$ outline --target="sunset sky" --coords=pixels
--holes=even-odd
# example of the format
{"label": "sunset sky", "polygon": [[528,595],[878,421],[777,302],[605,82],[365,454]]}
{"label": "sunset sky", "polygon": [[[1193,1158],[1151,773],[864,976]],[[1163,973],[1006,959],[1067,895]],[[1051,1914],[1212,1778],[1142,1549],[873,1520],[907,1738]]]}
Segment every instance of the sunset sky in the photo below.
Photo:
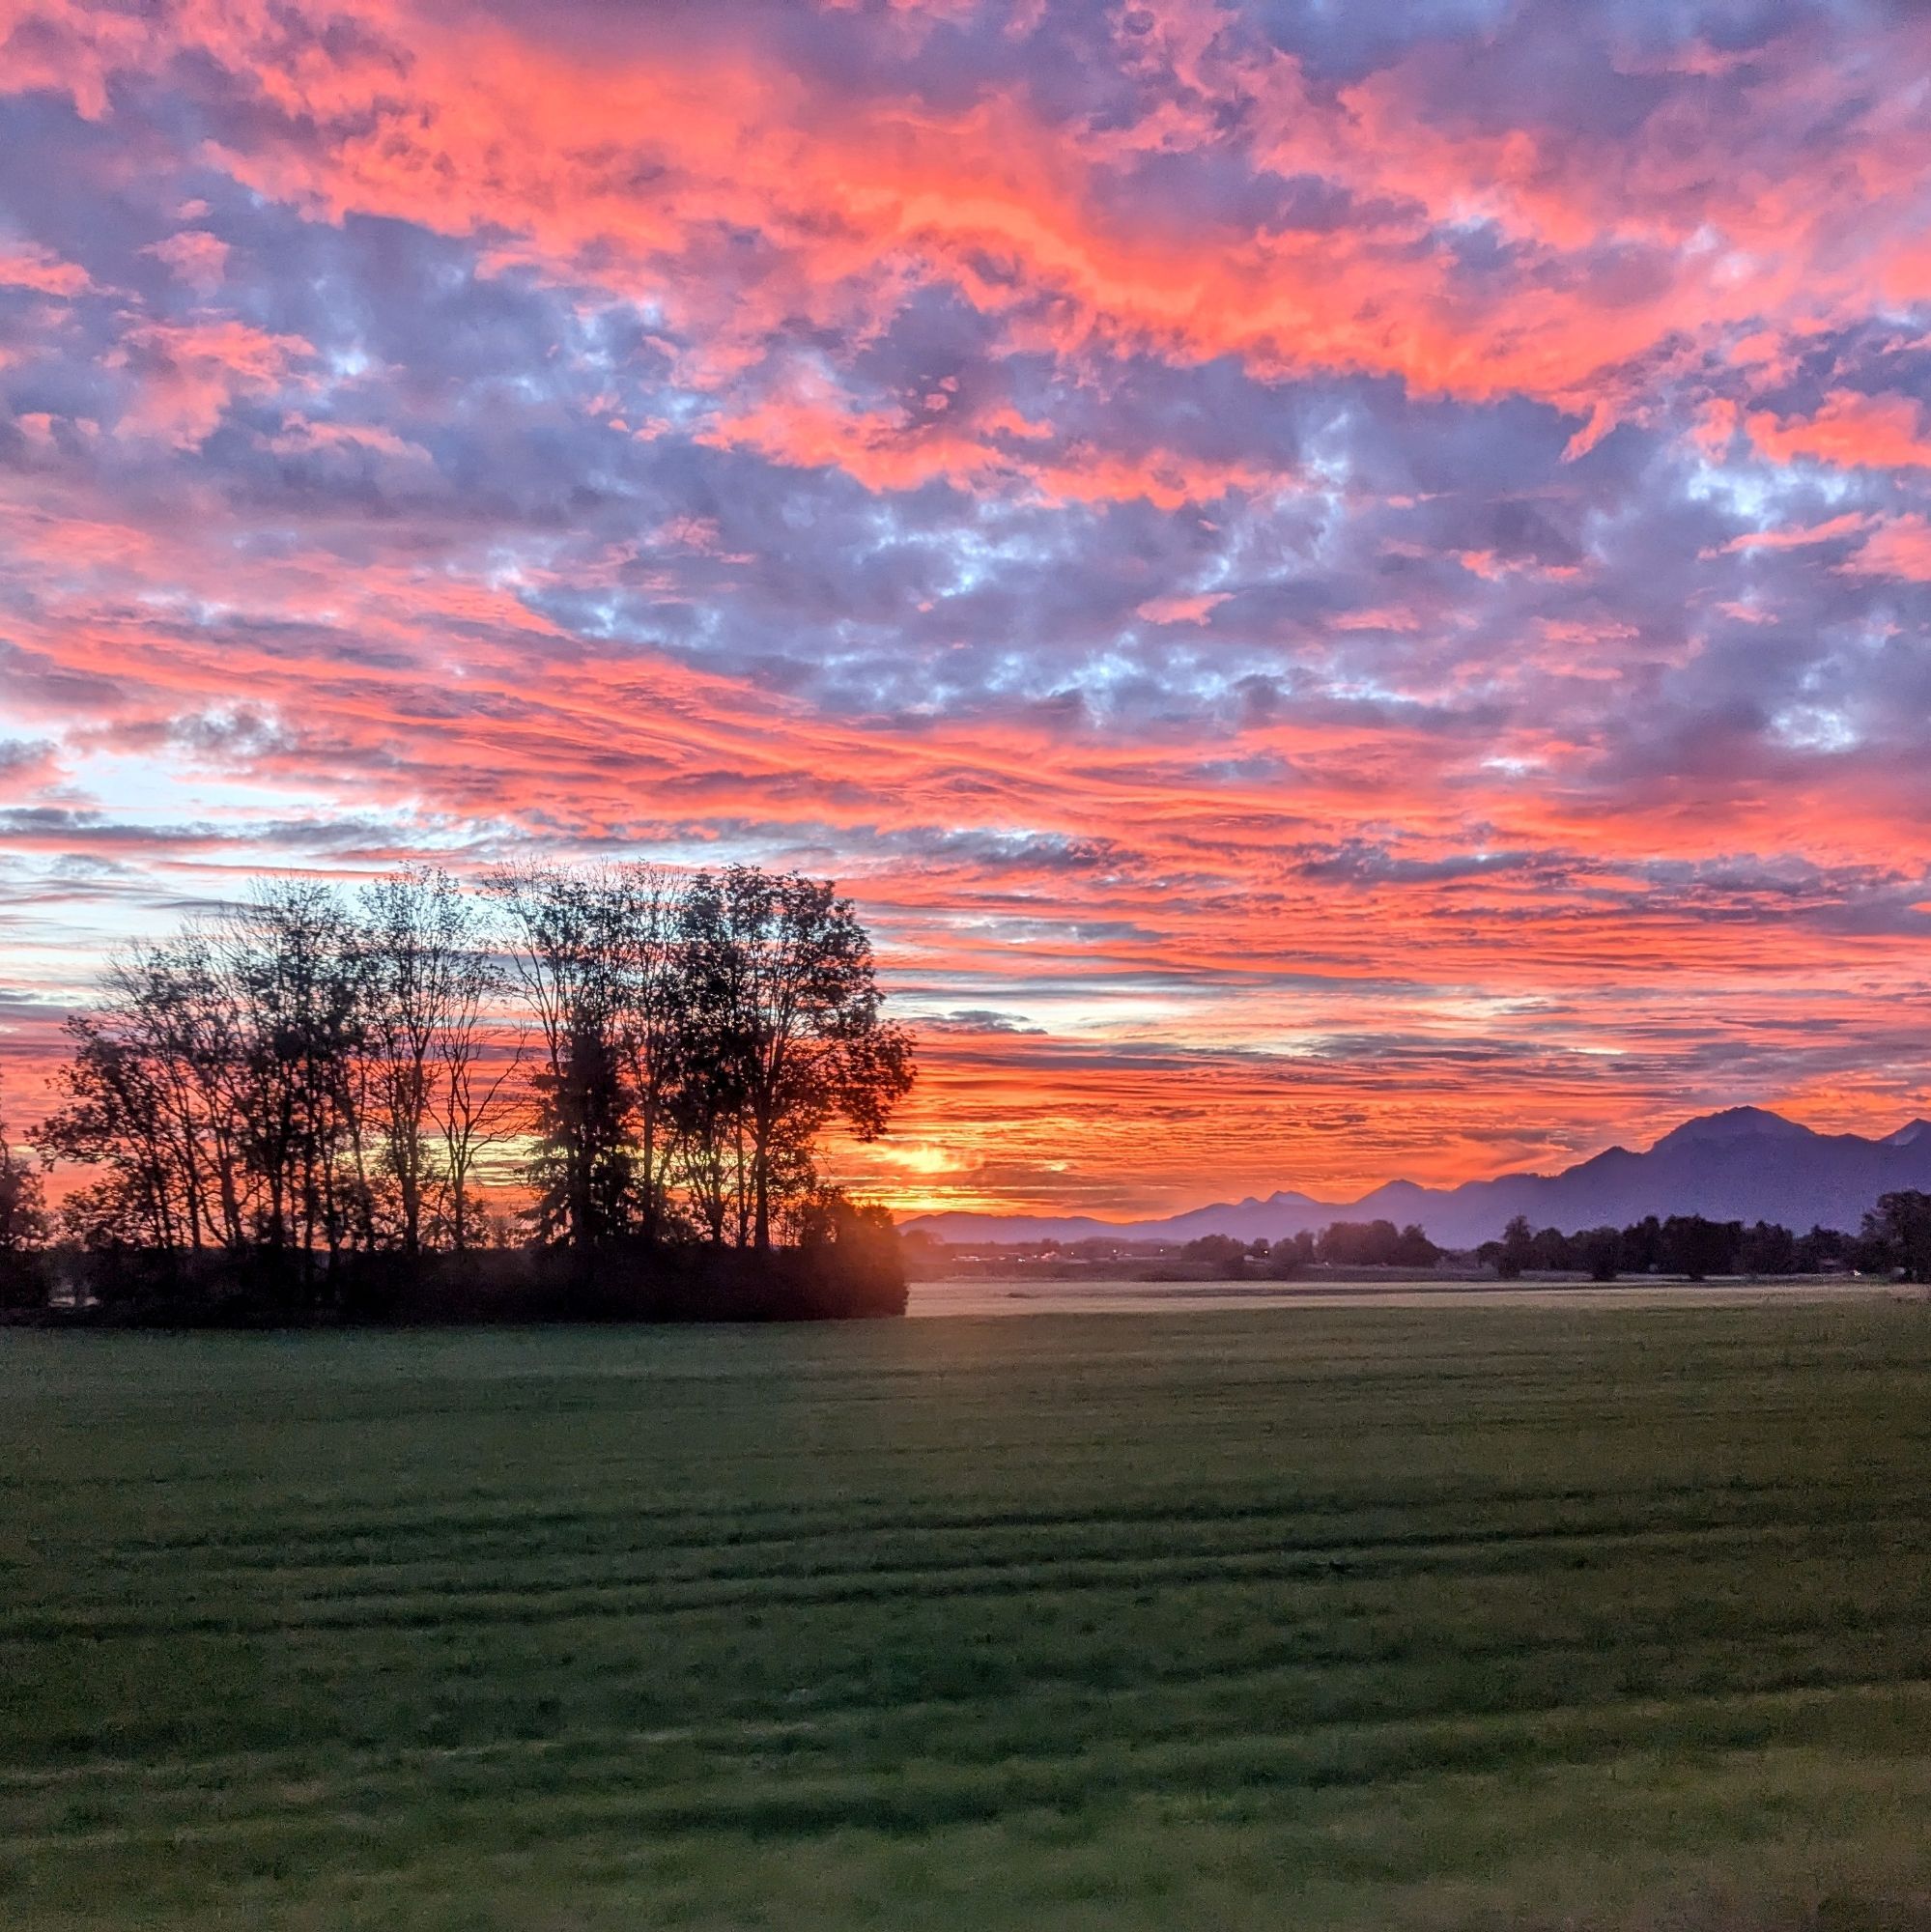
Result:
{"label": "sunset sky", "polygon": [[357,878],[417,855],[473,873],[512,851],[762,861],[835,875],[859,901],[925,1071],[898,1131],[850,1171],[895,1205],[1150,1213],[1285,1185],[1341,1198],[1397,1174],[1435,1182],[1567,1161],[1717,1104],[1776,1104],[1816,1125],[1884,1132],[1928,1103],[1931,955],[1931,8],[1771,0],[1298,0],[1298,4],[728,0],[0,0],[0,1016],[16,1130],[57,1025],[108,950],[282,868]]}

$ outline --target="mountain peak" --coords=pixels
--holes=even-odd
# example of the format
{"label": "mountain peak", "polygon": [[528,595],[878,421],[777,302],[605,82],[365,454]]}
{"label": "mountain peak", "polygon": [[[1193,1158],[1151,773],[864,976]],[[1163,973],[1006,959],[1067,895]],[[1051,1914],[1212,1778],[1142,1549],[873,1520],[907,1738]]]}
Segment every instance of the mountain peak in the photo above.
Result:
{"label": "mountain peak", "polygon": [[1738,1106],[1688,1120],[1656,1142],[1652,1151],[1692,1145],[1764,1137],[1792,1141],[1814,1139],[1813,1130],[1774,1112],[1753,1106]]}
{"label": "mountain peak", "polygon": [[1644,1152],[1613,1148],[1553,1175],[1517,1172],[1437,1190],[1406,1179],[1387,1182],[1351,1202],[1326,1202],[1284,1188],[1264,1200],[1210,1205],[1163,1219],[1117,1223],[950,1213],[915,1219],[949,1239],[977,1241],[1103,1238],[1178,1243],[1208,1234],[1275,1240],[1338,1220],[1382,1217],[1418,1222],[1443,1246],[1465,1249],[1499,1236],[1513,1214],[1527,1214],[1533,1226],[1574,1230],[1690,1213],[1719,1220],[1776,1220],[1790,1227],[1853,1227],[1884,1192],[1900,1188],[1931,1189],[1931,1118],[1910,1121],[1880,1141],[1847,1133],[1823,1134],[1767,1109],[1741,1105],[1685,1121]]}

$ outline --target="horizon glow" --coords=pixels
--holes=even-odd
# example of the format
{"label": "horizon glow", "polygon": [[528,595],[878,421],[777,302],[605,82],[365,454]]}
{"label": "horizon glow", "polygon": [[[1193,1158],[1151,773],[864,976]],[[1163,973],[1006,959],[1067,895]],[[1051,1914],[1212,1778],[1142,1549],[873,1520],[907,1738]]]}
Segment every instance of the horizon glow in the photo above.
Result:
{"label": "horizon glow", "polygon": [[1284,1188],[1343,1201],[1397,1176],[1437,1185],[1646,1143],[1692,1113],[1751,1101],[1828,1129],[1883,1134],[1927,1107],[1931,657],[1931,14],[1867,0],[1358,0],[1348,8],[963,1],[163,0],[138,7],[0,0],[0,1041],[14,1129],[32,1120],[58,1021],[110,950],[284,868],[355,879],[420,856],[469,875],[511,852],[770,863],[838,877],[872,927],[895,1013],[919,1027],[923,1078],[890,1139],[842,1155],[847,1179],[891,1206],[1138,1217]]}

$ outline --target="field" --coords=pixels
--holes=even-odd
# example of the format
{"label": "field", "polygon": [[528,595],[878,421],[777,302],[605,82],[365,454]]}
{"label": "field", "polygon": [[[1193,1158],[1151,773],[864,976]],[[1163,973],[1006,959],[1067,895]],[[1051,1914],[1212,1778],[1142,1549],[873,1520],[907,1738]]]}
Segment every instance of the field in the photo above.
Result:
{"label": "field", "polygon": [[1878,1299],[1780,1307],[1381,1307],[920,1321],[808,1329],[199,1337],[0,1334],[0,1925],[24,1928],[366,1928],[1292,1927],[1926,1928],[1931,1918],[1931,1307]]}
{"label": "field", "polygon": [[918,1281],[912,1285],[908,1313],[916,1317],[1035,1316],[1041,1313],[1150,1313],[1214,1310],[1379,1308],[1598,1308],[1772,1306],[1840,1300],[1868,1302],[1899,1293],[1869,1278],[1829,1276],[1765,1280],[1734,1278],[1692,1283],[1682,1277],[1631,1276],[1606,1284],[1533,1277],[1516,1282],[1416,1277],[1307,1277],[1283,1281],[1148,1280],[1116,1273],[1065,1278],[954,1274]]}

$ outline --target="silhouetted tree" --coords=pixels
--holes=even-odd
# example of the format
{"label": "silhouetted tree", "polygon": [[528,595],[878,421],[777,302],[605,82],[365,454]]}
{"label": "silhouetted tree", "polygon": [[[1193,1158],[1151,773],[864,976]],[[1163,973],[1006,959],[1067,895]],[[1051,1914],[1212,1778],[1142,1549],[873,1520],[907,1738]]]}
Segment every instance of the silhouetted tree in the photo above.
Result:
{"label": "silhouetted tree", "polygon": [[480,1070],[486,1048],[482,1013],[496,981],[480,941],[471,905],[446,872],[414,867],[364,889],[359,903],[365,980],[368,1072],[381,1141],[380,1168],[392,1185],[395,1240],[405,1254],[420,1250],[431,1221],[440,1219],[456,1248],[467,1246],[472,1215],[469,1195],[477,1151],[488,1133],[504,1073],[488,1080]]}
{"label": "silhouetted tree", "polygon": [[1899,1190],[1881,1196],[1874,1210],[1865,1216],[1864,1231],[1865,1243],[1880,1250],[1884,1264],[1899,1271],[1906,1280],[1916,1283],[1931,1282],[1931,1195],[1916,1190]]}
{"label": "silhouetted tree", "polygon": [[1508,1222],[1493,1260],[1498,1279],[1519,1279],[1525,1269],[1534,1264],[1534,1236],[1526,1215],[1518,1214]]}
{"label": "silhouetted tree", "polygon": [[861,1141],[877,1137],[914,1079],[910,1035],[882,1017],[870,944],[848,900],[838,898],[831,883],[740,866],[695,877],[684,900],[680,944],[682,1024],[697,1041],[681,1056],[679,1085],[715,1082],[716,1105],[683,1110],[686,1137],[694,1148],[698,1190],[732,1196],[738,1240],[769,1247],[775,1215],[807,1200],[815,1184],[814,1143],[836,1118]]}
{"label": "silhouetted tree", "polygon": [[1670,1216],[1661,1225],[1660,1243],[1660,1264],[1664,1272],[1681,1273],[1693,1282],[1737,1271],[1744,1232],[1740,1222],[1717,1223],[1701,1215]]}
{"label": "silhouetted tree", "polygon": [[12,1141],[4,1117],[0,1115],[0,1255],[14,1255],[42,1244],[48,1233],[42,1179],[21,1150]]}
{"label": "silhouetted tree", "polygon": [[1793,1257],[1793,1271],[1801,1273],[1825,1273],[1837,1271],[1853,1265],[1852,1255],[1857,1244],[1854,1236],[1814,1223],[1809,1233],[1795,1239]]}
{"label": "silhouetted tree", "polygon": [[511,922],[513,969],[537,1024],[540,1058],[530,1082],[535,1103],[535,1149],[528,1171],[536,1195],[534,1217],[540,1234],[582,1246],[631,1230],[637,1220],[639,1166],[632,1145],[637,1113],[628,1010],[630,938],[624,927],[625,904],[607,879],[548,866],[499,871],[488,881]]}
{"label": "silhouetted tree", "polygon": [[236,1248],[247,1240],[245,1153],[238,1087],[239,1020],[236,997],[203,933],[190,933],[166,945],[138,947],[109,965],[101,1009],[71,1016],[65,1026],[72,1053],[55,1075],[56,1110],[40,1131],[41,1144],[56,1158],[107,1169],[100,1181],[71,1193],[62,1216],[76,1236],[92,1243],[199,1247],[209,1240]]}
{"label": "silhouetted tree", "polygon": [[1759,1220],[1744,1233],[1738,1251],[1736,1264],[1744,1273],[1753,1276],[1772,1276],[1788,1275],[1796,1271],[1796,1242],[1788,1228]]}
{"label": "silhouetted tree", "polygon": [[1402,1230],[1391,1255],[1391,1265],[1422,1268],[1433,1267],[1440,1261],[1442,1251],[1433,1242],[1419,1224],[1407,1224]]}
{"label": "silhouetted tree", "polygon": [[1569,1238],[1556,1228],[1547,1227],[1535,1233],[1531,1239],[1529,1264],[1538,1270],[1560,1271],[1574,1264]]}
{"label": "silhouetted tree", "polygon": [[100,1015],[73,1014],[64,1024],[71,1054],[54,1074],[54,1087],[61,1103],[37,1131],[38,1142],[55,1158],[108,1170],[99,1181],[72,1190],[63,1208],[63,1219],[74,1236],[91,1245],[140,1245],[162,1249],[189,1243],[191,1227],[183,1210],[193,1187],[170,1133],[156,1071],[137,1041],[125,1037]]}
{"label": "silhouetted tree", "polygon": [[1292,1236],[1275,1241],[1270,1248],[1266,1263],[1266,1272],[1272,1279],[1292,1279],[1301,1274],[1316,1258],[1316,1238],[1311,1231],[1301,1230]]}
{"label": "silhouetted tree", "polygon": [[1585,1268],[1593,1280],[1603,1282],[1615,1281],[1621,1268],[1624,1247],[1623,1233],[1614,1227],[1603,1226],[1585,1231],[1576,1236],[1573,1245],[1577,1264]]}
{"label": "silhouetted tree", "polygon": [[1212,1234],[1190,1240],[1181,1249],[1183,1259],[1211,1266],[1221,1278],[1239,1280],[1246,1274],[1247,1245],[1235,1236]]}
{"label": "silhouetted tree", "polygon": [[374,1204],[366,1132],[369,1070],[364,1054],[370,1009],[366,953],[358,931],[333,892],[312,881],[273,881],[258,889],[253,902],[217,928],[217,944],[239,997],[243,1125],[249,1162],[267,1184],[263,1234],[269,1245],[337,1256],[345,1246],[374,1246]]}
{"label": "silhouetted tree", "polygon": [[1650,1273],[1662,1268],[1662,1248],[1661,1226],[1660,1218],[1652,1213],[1623,1230],[1622,1265],[1624,1272]]}

